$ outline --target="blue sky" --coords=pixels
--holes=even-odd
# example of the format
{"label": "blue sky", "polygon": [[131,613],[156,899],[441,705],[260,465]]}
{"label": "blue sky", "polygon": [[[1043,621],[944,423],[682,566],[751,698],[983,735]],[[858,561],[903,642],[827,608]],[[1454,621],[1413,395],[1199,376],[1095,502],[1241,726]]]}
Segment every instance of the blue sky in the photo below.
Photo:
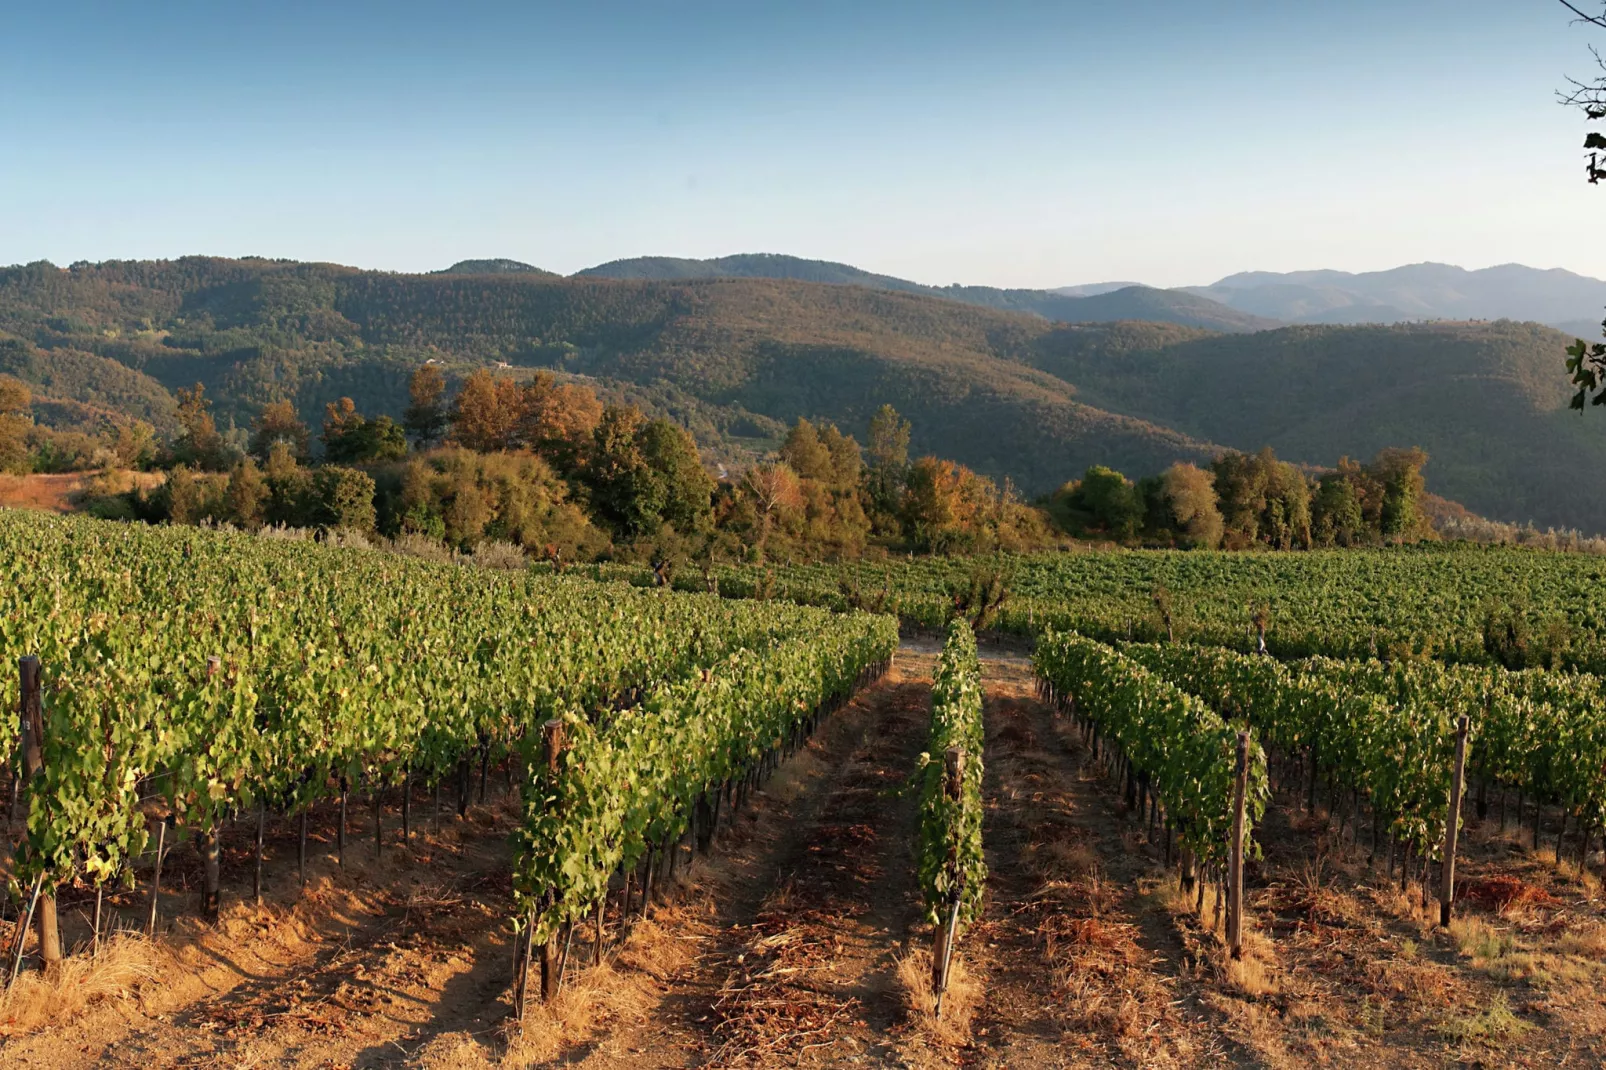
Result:
{"label": "blue sky", "polygon": [[617,257],[769,251],[838,260],[922,281],[1046,287],[1116,278],[1182,286],[1246,269],[1377,269],[1426,259],[1477,267],[1514,261],[1606,277],[1606,191],[1581,180],[1582,117],[1554,103],[1565,75],[1591,72],[1590,43],[1606,48],[1606,32],[1576,26],[1555,0],[1406,0],[1039,3],[718,2],[458,3],[82,3],[12,4],[0,22],[6,89],[0,96],[0,262],[260,254],[417,272],[475,256],[509,256],[564,273]]}

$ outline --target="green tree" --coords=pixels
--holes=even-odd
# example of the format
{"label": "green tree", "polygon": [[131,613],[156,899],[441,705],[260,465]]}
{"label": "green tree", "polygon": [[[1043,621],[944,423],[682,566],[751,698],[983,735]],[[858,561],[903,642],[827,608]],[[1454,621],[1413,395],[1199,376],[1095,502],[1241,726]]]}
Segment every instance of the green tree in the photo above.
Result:
{"label": "green tree", "polygon": [[1311,542],[1311,520],[1310,487],[1304,473],[1294,466],[1285,462],[1271,461],[1266,471],[1267,502],[1265,519],[1262,525],[1272,546],[1277,549],[1309,548]]}
{"label": "green tree", "polygon": [[661,518],[682,533],[689,534],[706,525],[711,515],[715,481],[703,467],[695,442],[686,430],[666,420],[658,419],[647,423],[638,434],[641,453],[648,467],[663,483]]}
{"label": "green tree", "polygon": [[307,518],[315,526],[361,532],[371,531],[375,523],[375,483],[366,472],[335,465],[326,465],[314,471],[311,481],[311,500]]}
{"label": "green tree", "polygon": [[902,418],[890,404],[883,404],[870,421],[867,454],[866,489],[878,528],[884,526],[884,518],[895,518],[900,511],[909,468],[909,445],[912,431],[910,423]]}
{"label": "green tree", "polygon": [[1214,482],[1210,474],[1189,463],[1176,463],[1161,476],[1161,493],[1182,545],[1191,548],[1213,549],[1220,544],[1224,531],[1224,522],[1217,504]]}
{"label": "green tree", "polygon": [[663,506],[662,500],[656,496],[662,487],[651,476],[636,438],[645,420],[634,406],[607,406],[593,432],[594,444],[587,479],[592,491],[592,503],[599,517],[616,531],[631,537],[651,530]]}
{"label": "green tree", "polygon": [[0,472],[15,474],[27,474],[33,467],[27,438],[33,423],[30,416],[31,394],[27,387],[18,380],[9,376],[0,375]]}
{"label": "green tree", "polygon": [[780,460],[788,464],[799,477],[831,483],[835,476],[835,467],[831,451],[822,441],[814,425],[806,419],[800,418],[789,432],[779,451]]}
{"label": "green tree", "polygon": [[126,468],[144,469],[154,461],[156,455],[155,432],[152,426],[140,420],[117,420],[110,432],[110,447],[119,464]]}
{"label": "green tree", "polygon": [[1361,544],[1365,539],[1366,528],[1360,500],[1353,481],[1340,471],[1323,475],[1320,479],[1313,503],[1313,521],[1315,542],[1325,546],[1349,546]]}
{"label": "green tree", "polygon": [[1278,460],[1271,447],[1265,447],[1255,454],[1227,453],[1211,464],[1218,505],[1224,521],[1224,541],[1228,549],[1241,549],[1260,544],[1280,549],[1309,546],[1311,537],[1311,508],[1309,482],[1298,468]]}
{"label": "green tree", "polygon": [[1136,537],[1144,517],[1144,505],[1136,487],[1119,472],[1104,466],[1092,466],[1085,473],[1073,495],[1072,507],[1087,515],[1089,530],[1104,532],[1116,540],[1127,541]]}
{"label": "green tree", "polygon": [[1386,539],[1401,541],[1424,537],[1427,526],[1420,513],[1420,501],[1426,489],[1421,470],[1428,460],[1425,452],[1416,448],[1407,449],[1390,448],[1380,451],[1369,466],[1383,490],[1380,524],[1382,536]]}
{"label": "green tree", "polygon": [[269,493],[264,505],[264,521],[269,524],[303,527],[315,523],[308,518],[315,504],[311,501],[312,481],[310,472],[298,464],[293,447],[287,442],[279,441],[270,445],[263,469],[263,474]]}
{"label": "green tree", "polygon": [[327,404],[322,437],[326,462],[340,464],[358,464],[400,459],[407,454],[406,432],[386,415],[369,420],[360,414],[349,396]]}
{"label": "green tree", "polygon": [[860,446],[852,436],[845,435],[832,423],[819,430],[819,439],[831,457],[831,486],[837,490],[857,490],[864,473],[864,461]]}
{"label": "green tree", "polygon": [[627,539],[654,535],[665,522],[688,535],[711,518],[714,481],[703,469],[694,442],[685,430],[663,419],[648,422],[634,406],[608,406],[594,431],[592,458],[587,474],[594,505],[600,517]]}
{"label": "green tree", "polygon": [[170,523],[178,525],[196,525],[210,518],[211,512],[207,486],[189,466],[179,465],[172,469],[163,488],[162,499],[163,511]]}
{"label": "green tree", "polygon": [[248,530],[257,530],[265,521],[267,503],[271,493],[266,481],[253,458],[248,456],[238,462],[230,475],[224,498],[225,514],[229,522]]}
{"label": "green tree", "polygon": [[1226,453],[1211,465],[1218,506],[1224,521],[1224,538],[1229,549],[1238,549],[1254,545],[1261,537],[1261,523],[1266,511],[1267,497],[1267,458],[1238,453]]}
{"label": "green tree", "polygon": [[904,420],[890,404],[883,404],[872,418],[869,427],[869,465],[873,471],[899,473],[909,464],[908,454],[912,430],[908,421]]}

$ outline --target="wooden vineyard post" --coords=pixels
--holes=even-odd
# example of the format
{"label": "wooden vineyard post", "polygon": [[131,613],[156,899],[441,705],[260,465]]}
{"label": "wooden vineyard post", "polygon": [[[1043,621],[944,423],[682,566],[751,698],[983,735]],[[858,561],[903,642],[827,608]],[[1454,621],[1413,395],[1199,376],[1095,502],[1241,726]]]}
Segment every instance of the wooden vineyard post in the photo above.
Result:
{"label": "wooden vineyard post", "polygon": [[[220,907],[220,850],[219,833],[215,817],[196,839],[196,846],[203,863],[202,915],[208,922],[216,922]],[[221,669],[221,659],[215,656],[207,657],[206,674],[208,680],[216,679]]]}
{"label": "wooden vineyard post", "polygon": [[410,818],[410,805],[412,788],[410,760],[404,766],[404,771],[402,788],[401,815],[404,844],[410,842],[411,837]]}
{"label": "wooden vineyard post", "polygon": [[1459,819],[1464,785],[1464,778],[1469,719],[1464,713],[1458,720],[1454,765],[1451,783],[1443,849],[1442,879],[1440,893],[1440,925],[1445,928],[1449,925],[1454,892],[1455,857],[1457,849]]}
{"label": "wooden vineyard post", "polygon": [[[932,956],[932,989],[936,1002],[936,1012],[940,1014],[941,998],[946,986],[953,939],[953,930],[957,922],[957,906],[963,891],[955,881],[951,891],[955,908],[947,921],[939,920],[935,929]],[[956,745],[948,748],[944,755],[944,791],[948,798],[957,802],[962,798],[964,765],[966,756],[963,748]],[[957,863],[957,844],[950,844],[947,863],[951,874]]]}
{"label": "wooden vineyard post", "polygon": [[202,915],[207,921],[212,922],[217,920],[220,908],[219,874],[220,868],[220,849],[217,831],[214,827],[201,832],[196,838],[196,846],[203,863]]}
{"label": "wooden vineyard post", "polygon": [[465,757],[460,759],[457,770],[458,784],[458,815],[460,819],[465,817],[469,803],[470,779],[470,761]]}
{"label": "wooden vineyard post", "polygon": [[266,805],[265,800],[259,800],[258,813],[255,841],[253,883],[253,900],[259,906],[262,900],[262,884],[264,853]]}
{"label": "wooden vineyard post", "polygon": [[337,864],[343,868],[345,855],[349,792],[349,785],[346,776],[342,774],[339,780],[339,808],[337,834]]}
{"label": "wooden vineyard post", "polygon": [[[559,949],[555,940],[549,938],[540,945],[541,967],[541,989],[543,1002],[549,1002],[555,997],[559,980]],[[559,770],[559,761],[565,745],[563,721],[556,719],[545,721],[542,729],[548,777],[555,781]]]}
{"label": "wooden vineyard post", "polygon": [[100,950],[104,904],[104,881],[96,884],[96,898],[92,923],[91,956],[97,956]]}
{"label": "wooden vineyard post", "polygon": [[6,983],[7,991],[14,984],[19,973],[25,946],[27,932],[32,924],[40,894],[43,879],[42,875],[36,877],[25,914],[19,913]]}
{"label": "wooden vineyard post", "polygon": [[533,936],[537,912],[533,908],[526,917],[524,929],[516,933],[515,946],[516,957],[515,974],[515,1016],[521,1023],[526,1015],[530,966],[533,955]]}
{"label": "wooden vineyard post", "polygon": [[[41,689],[41,665],[38,656],[28,655],[19,660],[20,704],[20,725],[25,777],[29,783],[43,770],[43,736],[44,730]],[[45,889],[39,895],[36,917],[38,929],[37,934],[43,969],[52,976],[60,970],[62,955],[57,913],[57,903],[53,889]]]}
{"label": "wooden vineyard post", "polygon": [[165,816],[159,820],[158,831],[147,925],[147,938],[154,938],[158,918],[161,870],[165,844],[165,835],[167,820]]}
{"label": "wooden vineyard post", "polygon": [[1247,782],[1250,737],[1248,731],[1239,731],[1237,740],[1232,829],[1229,850],[1229,875],[1227,926],[1227,939],[1231,958],[1238,959],[1242,958],[1242,933],[1244,885],[1243,874]]}

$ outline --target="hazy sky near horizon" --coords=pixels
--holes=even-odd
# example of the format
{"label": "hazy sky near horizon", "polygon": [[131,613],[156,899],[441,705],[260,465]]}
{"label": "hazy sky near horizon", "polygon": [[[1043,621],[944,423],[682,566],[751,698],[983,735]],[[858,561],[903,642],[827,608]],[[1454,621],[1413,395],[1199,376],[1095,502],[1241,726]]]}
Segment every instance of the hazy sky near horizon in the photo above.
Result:
{"label": "hazy sky near horizon", "polygon": [[1512,261],[1606,277],[1606,190],[1582,179],[1583,117],[1555,103],[1566,75],[1591,75],[1590,43],[1606,49],[1606,32],[1579,26],[1556,0],[1405,0],[1038,3],[699,0],[566,3],[173,2],[96,4],[13,4],[0,24],[7,88],[0,96],[0,263],[169,257],[192,253],[277,256],[422,272],[468,257],[508,256],[564,273],[623,256],[779,252],[840,261],[924,282],[1046,287],[1123,278],[1170,286],[1208,282],[1237,270],[1378,269],[1429,259],[1476,267]]}

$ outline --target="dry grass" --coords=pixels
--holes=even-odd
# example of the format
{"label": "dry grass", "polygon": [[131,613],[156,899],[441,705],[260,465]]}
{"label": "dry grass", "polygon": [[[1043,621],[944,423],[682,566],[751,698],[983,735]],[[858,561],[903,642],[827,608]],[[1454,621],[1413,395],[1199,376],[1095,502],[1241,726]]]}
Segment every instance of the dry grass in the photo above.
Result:
{"label": "dry grass", "polygon": [[1475,1014],[1447,1019],[1437,1026],[1436,1032],[1453,1042],[1466,1043],[1476,1042],[1498,1046],[1501,1042],[1520,1036],[1534,1026],[1517,1017],[1510,1007],[1504,995],[1498,992],[1485,1010]]}
{"label": "dry grass", "polygon": [[118,935],[111,938],[97,955],[80,954],[64,959],[59,975],[52,981],[33,971],[22,974],[10,992],[0,999],[0,1036],[20,1036],[70,1019],[93,1005],[106,1000],[131,998],[145,985],[159,980],[172,957],[158,945],[134,935]]}
{"label": "dry grass", "polygon": [[1046,881],[1058,878],[1075,880],[1086,877],[1096,871],[1099,861],[1097,852],[1084,842],[1067,838],[1057,838],[1044,843],[1030,843],[1023,852],[1032,871],[1040,879]]}
{"label": "dry grass", "polygon": [[90,477],[84,473],[33,475],[22,476],[0,473],[0,507],[71,513],[73,497],[83,490]]}
{"label": "dry grass", "polygon": [[1403,998],[1415,1004],[1441,1003],[1447,999],[1452,986],[1452,977],[1447,968],[1422,959],[1418,943],[1405,939],[1392,959],[1377,958],[1366,964],[1366,973],[1371,991],[1376,994]]}
{"label": "dry grass", "polygon": [[1606,959],[1606,927],[1595,922],[1565,931],[1557,937],[1554,948],[1557,953],[1571,955],[1594,960]]}
{"label": "dry grass", "polygon": [[[503,1065],[519,1068],[551,1062],[567,1048],[597,1034],[607,1022],[620,1019],[638,1019],[649,1014],[658,1001],[658,994],[642,974],[617,972],[607,961],[565,977],[563,988],[549,1004],[532,999],[522,1029],[512,1024]],[[471,1065],[483,1065],[484,1058],[470,1051]],[[436,1059],[432,1065],[452,1065],[451,1059]]]}
{"label": "dry grass", "polygon": [[1264,935],[1246,926],[1243,935],[1242,958],[1234,960],[1222,947],[1221,972],[1224,983],[1241,995],[1256,999],[1277,994],[1281,991],[1278,975],[1275,946]]}
{"label": "dry grass", "polygon": [[[542,1003],[533,992],[522,1027],[511,1020],[506,1024],[506,1047],[502,1065],[520,1067],[548,1064],[566,1050],[606,1032],[613,1022],[646,1019],[660,1002],[662,983],[676,976],[691,965],[697,954],[696,942],[676,935],[677,930],[696,927],[685,916],[698,910],[697,906],[659,908],[652,916],[634,918],[623,945],[611,956],[605,953],[602,964],[577,969],[573,962],[558,994],[551,1003]],[[465,1044],[431,1054],[421,1062],[432,1067],[483,1066],[487,1060],[477,1044]]]}
{"label": "dry grass", "polygon": [[1480,918],[1473,916],[1463,916],[1452,920],[1448,931],[1460,954],[1476,961],[1491,961],[1503,958],[1515,949],[1515,938],[1510,931],[1497,929]]}
{"label": "dry grass", "polygon": [[675,920],[679,912],[676,908],[666,907],[655,911],[652,916],[635,918],[631,931],[615,960],[618,966],[662,981],[671,978],[687,967],[696,957],[697,949],[694,943],[676,936],[674,930],[680,927]]}
{"label": "dry grass", "polygon": [[940,1020],[936,1015],[935,998],[931,987],[932,955],[930,948],[918,945],[897,959],[896,976],[908,1019],[918,1030],[932,1040],[945,1045],[960,1046],[969,1042],[972,1019],[979,1002],[981,987],[969,972],[963,957],[956,951],[950,960],[948,985],[943,997]]}

